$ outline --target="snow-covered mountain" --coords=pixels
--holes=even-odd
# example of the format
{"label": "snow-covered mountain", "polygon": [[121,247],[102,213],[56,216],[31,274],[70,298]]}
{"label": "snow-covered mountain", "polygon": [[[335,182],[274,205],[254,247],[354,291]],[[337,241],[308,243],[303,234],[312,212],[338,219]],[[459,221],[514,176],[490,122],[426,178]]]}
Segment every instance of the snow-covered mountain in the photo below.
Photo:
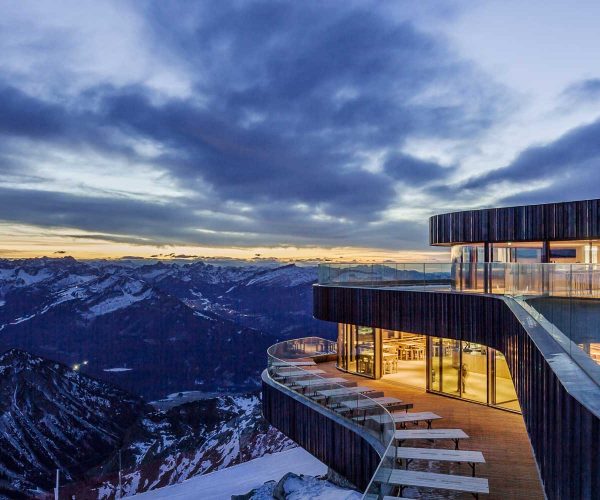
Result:
{"label": "snow-covered mountain", "polygon": [[[294,443],[268,424],[262,417],[257,393],[233,396],[226,396],[187,403],[164,412],[158,411],[145,415],[138,426],[130,434],[121,449],[123,467],[122,492],[127,496],[178,483],[198,475],[208,473],[270,454],[296,447]],[[68,495],[75,494],[77,498],[93,498],[104,499],[113,498],[118,488],[118,476],[99,475],[100,481],[89,480],[82,487],[77,485],[64,489]],[[117,460],[116,455],[107,465],[113,470]]]}
{"label": "snow-covered mountain", "polygon": [[187,478],[296,446],[262,419],[258,394],[250,394],[220,397],[188,402],[161,412],[139,398],[105,383],[72,370],[64,364],[44,359],[19,350],[10,350],[0,357],[0,496],[11,498],[28,498],[53,487],[56,468],[60,469],[62,482],[61,498],[109,498],[115,492],[119,450],[122,458],[124,490],[131,494],[179,482]]}
{"label": "snow-covered mountain", "polygon": [[161,263],[139,266],[110,262],[80,262],[71,258],[45,259],[0,260],[0,352],[15,347],[81,368],[85,372],[151,399],[182,390],[227,391],[249,390],[258,387],[258,376],[265,363],[265,348],[278,339],[295,335],[333,336],[334,327],[312,319],[311,284],[315,278],[315,269],[291,265],[274,268],[256,266],[226,267],[197,262],[183,265]]}

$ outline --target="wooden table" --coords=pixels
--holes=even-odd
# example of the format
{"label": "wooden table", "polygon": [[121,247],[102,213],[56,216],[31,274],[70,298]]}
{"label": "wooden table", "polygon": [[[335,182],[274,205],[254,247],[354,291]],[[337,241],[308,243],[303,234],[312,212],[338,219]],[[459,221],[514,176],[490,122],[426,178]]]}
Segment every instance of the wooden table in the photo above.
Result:
{"label": "wooden table", "polygon": [[333,386],[335,385],[346,384],[350,385],[355,383],[348,380],[344,378],[338,377],[333,377],[331,378],[324,378],[304,380],[298,380],[294,383],[299,386],[305,389],[311,389],[321,387]]}
{"label": "wooden table", "polygon": [[271,366],[279,368],[291,367],[290,368],[302,366],[313,366],[317,364],[313,361],[276,361],[271,364]]}
{"label": "wooden table", "polygon": [[488,480],[484,478],[480,478],[428,472],[410,471],[399,469],[380,469],[376,474],[375,480],[379,482],[397,486],[400,488],[400,495],[402,495],[404,488],[408,486],[456,491],[471,493],[477,498],[482,494],[489,494],[489,487]]}
{"label": "wooden table", "polygon": [[482,453],[478,451],[423,448],[400,447],[396,447],[395,452],[395,456],[396,460],[404,460],[406,469],[412,461],[417,460],[452,462],[466,462],[471,468],[473,477],[475,477],[475,467],[477,463],[486,463]]}
{"label": "wooden table", "polygon": [[403,401],[397,398],[390,397],[365,398],[356,400],[342,401],[341,404],[346,410],[352,413],[356,411],[363,411],[363,416],[362,420],[365,421],[368,411],[383,406],[387,408],[392,407],[398,408],[401,406],[405,408],[412,407],[412,404],[407,403],[403,403]]}
{"label": "wooden table", "polygon": [[454,441],[456,450],[459,450],[459,439],[468,439],[469,437],[462,429],[418,429],[416,430],[396,430],[395,433],[394,438],[402,447],[402,443],[407,440],[421,439],[433,441],[443,439],[448,439]]}
{"label": "wooden table", "polygon": [[284,381],[288,379],[293,378],[307,377],[313,375],[317,375],[327,373],[323,370],[319,369],[313,370],[308,370],[286,371],[282,372],[278,370],[276,372],[279,377],[283,378]]}
{"label": "wooden table", "polygon": [[326,402],[333,398],[347,396],[351,396],[359,394],[365,394],[374,392],[378,392],[374,389],[369,387],[360,386],[352,387],[331,389],[321,390],[315,391],[319,394],[325,397]]}
{"label": "wooden table", "polygon": [[416,412],[414,413],[396,413],[392,414],[393,419],[396,424],[399,424],[401,429],[403,429],[406,427],[406,423],[415,423],[417,426],[419,421],[424,421],[427,423],[427,428],[431,430],[432,421],[443,418],[435,413],[429,412]]}

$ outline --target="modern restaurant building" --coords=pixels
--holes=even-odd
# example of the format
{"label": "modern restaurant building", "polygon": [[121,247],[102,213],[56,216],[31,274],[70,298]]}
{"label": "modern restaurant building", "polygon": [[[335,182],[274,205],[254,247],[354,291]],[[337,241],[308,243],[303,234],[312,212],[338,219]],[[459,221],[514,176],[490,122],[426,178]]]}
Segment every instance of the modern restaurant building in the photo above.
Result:
{"label": "modern restaurant building", "polygon": [[[581,201],[457,212],[431,217],[429,235],[431,245],[450,247],[450,262],[411,264],[331,264],[319,266],[319,282],[314,287],[314,317],[339,325],[335,359],[338,370],[377,380],[409,384],[437,394],[522,413],[547,498],[600,498],[600,365],[600,268],[597,261],[600,242],[600,200]],[[327,444],[316,448],[310,439],[323,433],[323,424],[294,419],[294,427],[277,410],[283,389],[270,381],[268,372],[262,376],[266,418],[338,471],[344,466],[327,451]],[[375,474],[372,456],[366,453],[364,468]],[[295,396],[295,404],[309,404]]]}

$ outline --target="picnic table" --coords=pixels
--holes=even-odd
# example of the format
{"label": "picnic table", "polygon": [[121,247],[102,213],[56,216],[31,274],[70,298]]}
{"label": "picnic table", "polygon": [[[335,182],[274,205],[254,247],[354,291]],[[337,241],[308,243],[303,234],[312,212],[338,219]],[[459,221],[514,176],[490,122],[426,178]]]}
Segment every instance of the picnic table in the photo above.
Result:
{"label": "picnic table", "polygon": [[489,488],[488,480],[484,478],[434,473],[430,472],[410,471],[399,469],[380,469],[374,478],[378,482],[398,486],[400,490],[398,495],[402,495],[404,488],[409,487],[426,488],[465,492],[473,494],[475,498],[479,498],[479,494],[489,494]]}
{"label": "picnic table", "polygon": [[271,366],[277,367],[278,368],[287,367],[294,368],[292,367],[305,366],[313,366],[317,364],[315,362],[311,360],[312,361],[279,361],[273,362]]}
{"label": "picnic table", "polygon": [[362,420],[365,420],[368,412],[381,406],[388,408],[395,408],[395,409],[412,407],[412,404],[406,403],[399,399],[394,397],[381,397],[371,398],[365,397],[363,398],[350,400],[341,402],[342,407],[342,411],[348,411],[352,413],[362,411],[363,413]]}
{"label": "picnic table", "polygon": [[306,370],[288,371],[284,371],[276,370],[276,374],[284,380],[292,378],[296,378],[305,377],[313,375],[318,375],[326,372],[320,369],[316,369],[314,370]]}
{"label": "picnic table", "polygon": [[386,407],[402,403],[402,400],[394,397],[379,397],[375,398],[366,398],[354,400],[346,401],[342,402],[342,405],[351,411],[358,410],[362,410],[380,406]]}
{"label": "picnic table", "polygon": [[378,392],[374,389],[369,387],[361,386],[355,387],[346,387],[331,389],[320,390],[316,391],[319,395],[324,396],[327,402],[333,398],[348,396],[352,396],[358,394],[362,394],[374,392]]}
{"label": "picnic table", "polygon": [[344,378],[339,377],[335,377],[327,378],[323,377],[323,378],[303,380],[298,380],[294,383],[299,386],[305,390],[309,389],[313,389],[316,391],[320,386],[320,388],[332,386],[336,386],[342,384],[355,384],[355,382],[351,382]]}
{"label": "picnic table", "polygon": [[395,456],[396,460],[404,460],[406,469],[412,461],[417,460],[437,461],[448,462],[466,462],[471,468],[473,477],[475,477],[475,467],[477,463],[485,463],[484,455],[479,451],[439,449],[427,448],[395,447]]}
{"label": "picnic table", "polygon": [[431,440],[433,441],[443,439],[448,439],[454,441],[456,450],[459,450],[459,439],[468,439],[469,437],[463,430],[459,429],[416,429],[414,430],[396,430],[395,433],[394,438],[398,443],[400,447],[404,441],[418,439]]}
{"label": "picnic table", "polygon": [[415,423],[417,426],[419,421],[424,421],[427,423],[427,428],[431,430],[432,421],[443,418],[435,413],[429,412],[415,412],[413,413],[396,413],[392,414],[393,419],[395,423],[400,425],[400,428],[404,429],[407,423]]}

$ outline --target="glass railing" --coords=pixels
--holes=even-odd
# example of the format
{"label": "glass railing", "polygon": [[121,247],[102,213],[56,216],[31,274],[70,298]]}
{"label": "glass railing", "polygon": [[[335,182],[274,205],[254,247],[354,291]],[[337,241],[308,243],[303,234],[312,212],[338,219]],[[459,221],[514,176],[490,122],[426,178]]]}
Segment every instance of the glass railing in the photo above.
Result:
{"label": "glass railing", "polygon": [[[322,362],[336,360],[336,342],[314,337],[285,341],[271,346],[268,350],[268,374],[274,382],[315,403],[331,413],[332,418],[340,418],[356,430],[379,441],[382,458],[379,468],[394,468],[395,462],[391,451],[395,429],[395,424],[389,411],[375,400],[384,394],[373,388],[363,387],[342,377],[336,369],[329,373],[320,367],[324,366]],[[391,493],[391,487],[381,482],[372,480],[364,496],[373,495],[380,498]]]}
{"label": "glass railing", "polygon": [[318,285],[397,287],[488,293],[516,296],[571,296],[600,299],[600,264],[486,263],[421,263],[339,264],[319,264]]}
{"label": "glass railing", "polygon": [[344,264],[333,263],[329,264],[320,264],[318,270],[318,284],[323,285],[331,285],[335,284],[349,286],[355,285],[370,286],[406,286],[450,288],[452,283],[452,273],[453,265],[449,263],[396,263],[364,264],[358,263]]}
{"label": "glass railing", "polygon": [[600,383],[600,264],[496,263],[398,263],[364,264],[320,264],[319,269],[319,285],[385,287],[400,289],[470,293],[486,293],[506,296],[516,300],[530,315],[539,324],[557,341],[568,354],[596,383]]}

